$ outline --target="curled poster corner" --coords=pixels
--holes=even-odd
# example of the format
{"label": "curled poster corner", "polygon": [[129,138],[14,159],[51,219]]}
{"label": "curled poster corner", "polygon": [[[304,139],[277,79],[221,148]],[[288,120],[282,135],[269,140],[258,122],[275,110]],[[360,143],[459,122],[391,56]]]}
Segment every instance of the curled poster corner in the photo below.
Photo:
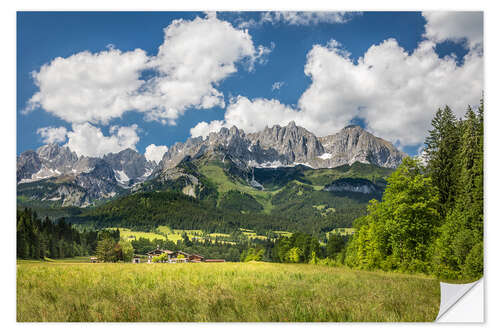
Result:
{"label": "curled poster corner", "polygon": [[[440,282],[441,294],[440,310],[436,318],[436,322],[483,322],[483,302],[484,298],[483,291],[483,278],[482,278],[474,282],[466,284],[451,284]],[[470,292],[474,288],[475,293]],[[467,294],[471,294],[469,298]],[[465,313],[469,316],[464,316]]]}

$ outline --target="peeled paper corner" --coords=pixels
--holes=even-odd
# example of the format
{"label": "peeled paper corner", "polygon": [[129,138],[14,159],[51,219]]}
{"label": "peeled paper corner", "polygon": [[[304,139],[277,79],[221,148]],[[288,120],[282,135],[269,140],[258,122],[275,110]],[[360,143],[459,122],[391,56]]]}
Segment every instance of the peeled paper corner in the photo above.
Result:
{"label": "peeled paper corner", "polygon": [[480,323],[484,322],[484,280],[482,278],[474,282],[465,284],[452,284],[440,282],[441,294],[440,310],[436,318],[436,322],[452,322],[457,323],[461,322]]}

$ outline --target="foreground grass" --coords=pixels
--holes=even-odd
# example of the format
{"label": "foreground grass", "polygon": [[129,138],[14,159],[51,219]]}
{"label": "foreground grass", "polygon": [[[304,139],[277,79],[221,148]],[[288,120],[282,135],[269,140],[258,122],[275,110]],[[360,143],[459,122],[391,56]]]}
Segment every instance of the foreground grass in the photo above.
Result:
{"label": "foreground grass", "polygon": [[440,293],[438,281],[429,278],[390,273],[365,272],[346,269],[311,265],[259,263],[181,264],[87,264],[17,262],[17,321],[24,321],[353,321],[434,321],[439,309]]}

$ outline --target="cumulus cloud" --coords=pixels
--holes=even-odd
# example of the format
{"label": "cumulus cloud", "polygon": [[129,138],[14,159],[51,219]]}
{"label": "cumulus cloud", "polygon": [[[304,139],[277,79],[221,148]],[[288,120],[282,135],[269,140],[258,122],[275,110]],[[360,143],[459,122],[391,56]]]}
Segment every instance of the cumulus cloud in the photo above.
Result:
{"label": "cumulus cloud", "polygon": [[277,81],[279,82],[274,82],[272,85],[272,91],[281,89],[285,83],[282,81]]}
{"label": "cumulus cloud", "polygon": [[422,14],[426,21],[424,37],[437,43],[443,42],[447,40],[457,42],[461,42],[465,41],[468,48],[474,48],[483,44],[483,12],[465,12],[435,11],[430,12],[423,12]]}
{"label": "cumulus cloud", "polygon": [[142,50],[137,49],[129,52],[122,52],[113,48],[97,53],[91,53],[87,51],[75,54],[67,58],[57,57],[49,63],[42,66],[38,72],[31,73],[39,91],[32,96],[28,103],[27,110],[31,110],[40,107],[49,113],[71,123],[97,122],[106,123],[112,118],[121,117],[125,111],[134,109],[137,105],[137,90],[145,83],[140,79],[141,71],[147,67],[148,59],[146,53]]}
{"label": "cumulus cloud", "polygon": [[208,123],[204,121],[200,122],[194,127],[190,129],[191,138],[192,137],[197,137],[202,136],[200,137],[206,138],[207,137],[209,133],[215,132],[219,132],[222,127],[227,127],[227,126],[224,121],[219,120],[215,120]]}
{"label": "cumulus cloud", "polygon": [[316,12],[306,11],[296,12],[298,11],[276,11],[272,12],[263,12],[258,20],[251,19],[246,21],[239,22],[239,27],[246,28],[258,26],[265,24],[280,24],[278,23],[293,25],[300,25],[304,26],[311,25],[316,25],[321,23],[338,24],[345,23],[351,20],[354,16],[362,14],[358,12],[343,12],[321,11]]}
{"label": "cumulus cloud", "polygon": [[216,19],[216,15],[210,15],[203,19],[199,17],[191,21],[181,20],[174,20],[164,31],[165,35],[164,43],[160,46],[158,54],[152,61],[160,74],[152,80],[147,96],[150,100],[152,112],[148,114],[149,118],[155,120],[170,119],[175,120],[188,107],[203,109],[211,108],[216,106],[225,107],[224,97],[222,92],[217,89],[218,83],[237,71],[237,63],[244,63],[248,70],[252,70],[255,63],[263,60],[265,56],[270,50],[262,46],[255,47],[249,33],[245,30],[235,29],[230,23]]}
{"label": "cumulus cloud", "polygon": [[168,147],[163,145],[159,146],[157,146],[154,144],[150,144],[150,145],[146,147],[145,153],[144,155],[147,160],[150,161],[160,162],[162,159],[164,154],[168,151]]}
{"label": "cumulus cloud", "polygon": [[105,136],[100,129],[88,123],[84,123],[82,124],[74,124],[72,129],[73,130],[67,133],[68,139],[66,146],[76,153],[80,156],[101,157],[108,153],[115,153],[128,148],[136,150],[135,146],[139,140],[138,131],[138,126],[134,124],[130,126],[122,126],[124,127],[114,126],[110,127],[109,132],[109,136]]}
{"label": "cumulus cloud", "polygon": [[[230,23],[218,19],[212,14],[203,19],[198,17],[193,20],[174,20],[164,31],[164,43],[160,46],[157,56],[148,57],[145,51],[138,49],[126,53],[109,46],[108,50],[97,53],[83,52],[64,58],[58,57],[42,67],[32,75],[39,90],[32,96],[25,111],[40,108],[70,123],[79,124],[88,122],[106,124],[109,120],[121,117],[126,111],[137,111],[145,113],[145,119],[174,124],[187,108],[205,109],[225,106],[223,93],[217,89],[217,85],[224,79],[237,71],[237,64],[243,63],[247,70],[252,70],[255,64],[264,62],[270,49],[263,46],[255,46],[248,31],[234,28]],[[150,79],[142,79],[146,70]]]}
{"label": "cumulus cloud", "polygon": [[271,126],[275,124],[285,125],[291,120],[319,135],[333,134],[350,123],[355,118],[363,119],[370,132],[403,146],[420,144],[426,136],[432,118],[439,107],[448,104],[460,116],[464,114],[466,105],[476,105],[481,97],[483,86],[483,58],[481,53],[472,51],[464,57],[463,65],[459,65],[454,57],[439,58],[435,50],[435,44],[431,41],[423,41],[411,54],[407,52],[393,39],[389,39],[379,44],[371,46],[364,55],[354,62],[347,51],[343,49],[339,43],[333,40],[324,45],[314,45],[308,54],[304,71],[311,79],[311,84],[300,98],[296,108],[285,105],[276,100],[258,99],[251,100],[241,96],[231,102],[226,111],[223,124],[204,124],[197,128],[199,134],[201,130],[210,131],[221,127],[235,125],[249,132],[262,130],[266,125]]}
{"label": "cumulus cloud", "polygon": [[346,125],[355,117],[364,119],[369,129],[376,134],[394,142],[398,140],[403,145],[414,145],[420,143],[426,135],[432,118],[437,108],[447,104],[460,115],[464,114],[467,104],[476,105],[481,97],[483,86],[483,59],[481,53],[471,52],[465,56],[463,65],[458,65],[456,59],[452,57],[439,58],[432,41],[424,41],[410,55],[393,39],[389,39],[379,44],[371,46],[365,54],[355,64],[335,43],[325,46],[315,45],[308,55],[304,73],[311,77],[312,83],[301,97],[298,104],[301,110],[318,130],[319,134],[326,134],[326,128],[337,130]]}
{"label": "cumulus cloud", "polygon": [[49,127],[39,128],[37,131],[37,135],[38,133],[41,137],[43,142],[47,144],[56,143],[61,143],[65,141],[66,141],[67,130],[66,128],[61,126],[62,127]]}
{"label": "cumulus cloud", "polygon": [[224,121],[216,120],[209,123],[203,122],[198,123],[195,127],[191,129],[191,137],[201,136],[205,137],[212,132],[217,132],[223,127],[230,127],[234,125],[247,132],[254,132],[262,130],[266,126],[271,126],[276,124],[285,125],[292,120],[296,121],[301,118],[301,114],[292,108],[283,104],[277,100],[273,99],[272,100],[260,98],[251,100],[243,96],[239,96],[232,100],[226,111]]}

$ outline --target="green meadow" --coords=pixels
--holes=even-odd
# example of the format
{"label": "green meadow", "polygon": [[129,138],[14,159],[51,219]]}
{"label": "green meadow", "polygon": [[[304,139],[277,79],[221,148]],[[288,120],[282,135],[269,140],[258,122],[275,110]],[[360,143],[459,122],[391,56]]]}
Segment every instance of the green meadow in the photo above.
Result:
{"label": "green meadow", "polygon": [[214,321],[272,322],[361,321],[375,322],[392,321],[434,321],[439,309],[440,289],[438,280],[423,276],[392,273],[359,271],[350,269],[302,264],[284,264],[255,262],[245,263],[157,264],[95,264],[57,260],[49,262],[17,261],[17,322],[41,322],[90,321],[121,322]]}
{"label": "green meadow", "polygon": [[271,197],[274,192],[268,191],[261,191],[250,186],[244,185],[234,181],[230,179],[224,171],[223,167],[218,163],[208,163],[200,166],[200,172],[213,181],[217,187],[217,190],[221,193],[225,193],[232,190],[235,190],[252,195],[255,199],[258,202],[262,205],[264,213],[268,213],[272,210],[273,206],[271,203]]}
{"label": "green meadow", "polygon": [[[119,229],[121,237],[129,241],[136,240],[140,238],[146,238],[152,241],[156,239],[166,240],[167,239],[176,243],[181,240],[184,233],[192,240],[196,238],[210,239],[213,243],[217,238],[218,242],[236,244],[235,242],[224,240],[231,237],[231,235],[227,233],[205,233],[201,230],[177,229],[172,229],[167,226],[158,226],[154,232],[147,232],[135,231],[128,228],[117,227],[115,228],[106,228],[112,230]],[[240,231],[249,239],[257,239],[266,240],[267,236],[259,235],[253,230],[240,228]],[[277,235],[289,237],[293,233],[284,231],[274,231]]]}

